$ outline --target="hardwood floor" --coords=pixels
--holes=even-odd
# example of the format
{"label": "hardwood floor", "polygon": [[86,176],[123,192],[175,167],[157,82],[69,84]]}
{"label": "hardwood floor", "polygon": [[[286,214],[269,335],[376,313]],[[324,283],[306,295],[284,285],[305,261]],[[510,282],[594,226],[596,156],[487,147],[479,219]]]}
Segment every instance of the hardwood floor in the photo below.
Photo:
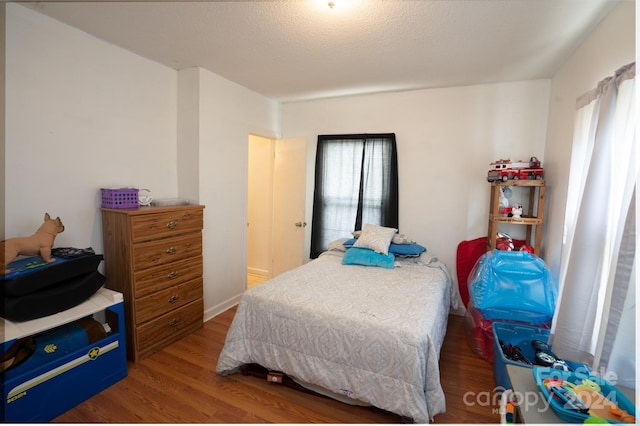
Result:
{"label": "hardwood floor", "polygon": [[251,273],[247,273],[247,288],[251,288],[252,287],[260,284],[268,280],[267,276]]}
{"label": "hardwood floor", "polygon": [[[352,406],[327,398],[309,394],[253,377],[240,374],[222,377],[215,373],[215,367],[229,326],[235,313],[235,307],[205,323],[203,328],[136,364],[128,363],[128,377],[55,419],[55,423],[399,423],[402,419],[398,415],[366,407]],[[463,317],[451,315],[449,319],[447,335],[441,353],[441,381],[447,398],[447,412],[436,416],[435,423],[499,423],[497,400],[493,391],[494,383],[492,366],[474,354],[466,343]]]}

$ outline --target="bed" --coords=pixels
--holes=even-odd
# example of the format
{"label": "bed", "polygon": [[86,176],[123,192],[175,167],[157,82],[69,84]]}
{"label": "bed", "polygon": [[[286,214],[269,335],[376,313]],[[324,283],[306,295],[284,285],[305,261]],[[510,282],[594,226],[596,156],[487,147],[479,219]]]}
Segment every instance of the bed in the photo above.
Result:
{"label": "bed", "polygon": [[419,423],[431,422],[434,416],[445,411],[445,397],[440,383],[439,354],[445,334],[449,309],[457,307],[458,297],[447,268],[427,251],[410,258],[395,258],[392,268],[343,264],[344,250],[328,250],[316,259],[248,290],[243,294],[217,364],[217,373],[223,375],[236,374],[244,365],[257,364],[269,370],[285,373],[303,386],[347,402],[370,405],[392,412]]}

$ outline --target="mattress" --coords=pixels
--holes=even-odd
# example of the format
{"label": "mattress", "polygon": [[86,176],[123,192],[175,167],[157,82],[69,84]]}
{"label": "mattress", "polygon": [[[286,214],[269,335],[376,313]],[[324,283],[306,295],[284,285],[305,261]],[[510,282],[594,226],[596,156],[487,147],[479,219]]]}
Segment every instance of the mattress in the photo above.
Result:
{"label": "mattress", "polygon": [[457,307],[457,295],[447,268],[427,251],[418,257],[396,260],[394,269],[342,264],[342,251],[330,251],[322,254],[319,258],[246,291],[240,302],[217,365],[217,374],[226,375],[237,373],[241,365],[255,363],[274,371],[282,372],[301,382],[310,384],[358,403],[368,404],[400,415],[421,423],[429,422],[436,415],[445,411],[445,397],[440,383],[439,354],[445,334],[449,309]]}

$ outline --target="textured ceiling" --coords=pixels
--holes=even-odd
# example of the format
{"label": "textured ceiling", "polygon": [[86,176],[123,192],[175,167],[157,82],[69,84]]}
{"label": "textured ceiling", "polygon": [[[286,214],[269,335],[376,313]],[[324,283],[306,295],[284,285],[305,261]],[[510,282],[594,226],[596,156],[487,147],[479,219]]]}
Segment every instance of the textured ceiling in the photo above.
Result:
{"label": "textured ceiling", "polygon": [[284,102],[322,97],[544,78],[551,77],[567,58],[616,4],[614,0],[334,0],[336,6],[329,8],[325,0],[160,2],[26,2],[29,7],[126,49],[175,69],[199,66],[261,94]]}

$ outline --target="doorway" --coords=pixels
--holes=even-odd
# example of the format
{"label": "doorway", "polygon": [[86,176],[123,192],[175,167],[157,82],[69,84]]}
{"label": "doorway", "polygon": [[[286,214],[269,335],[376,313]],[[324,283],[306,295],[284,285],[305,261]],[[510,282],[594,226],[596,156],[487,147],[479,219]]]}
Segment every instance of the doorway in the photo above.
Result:
{"label": "doorway", "polygon": [[272,261],[272,234],[273,212],[273,174],[275,150],[275,140],[253,135],[249,135],[248,164],[247,255],[247,287],[249,288],[265,281],[271,277]]}
{"label": "doorway", "polygon": [[305,216],[306,148],[305,140],[300,138],[276,140],[249,134],[248,165],[247,262],[248,286],[254,285],[301,265],[303,261],[304,242],[307,222]]}

